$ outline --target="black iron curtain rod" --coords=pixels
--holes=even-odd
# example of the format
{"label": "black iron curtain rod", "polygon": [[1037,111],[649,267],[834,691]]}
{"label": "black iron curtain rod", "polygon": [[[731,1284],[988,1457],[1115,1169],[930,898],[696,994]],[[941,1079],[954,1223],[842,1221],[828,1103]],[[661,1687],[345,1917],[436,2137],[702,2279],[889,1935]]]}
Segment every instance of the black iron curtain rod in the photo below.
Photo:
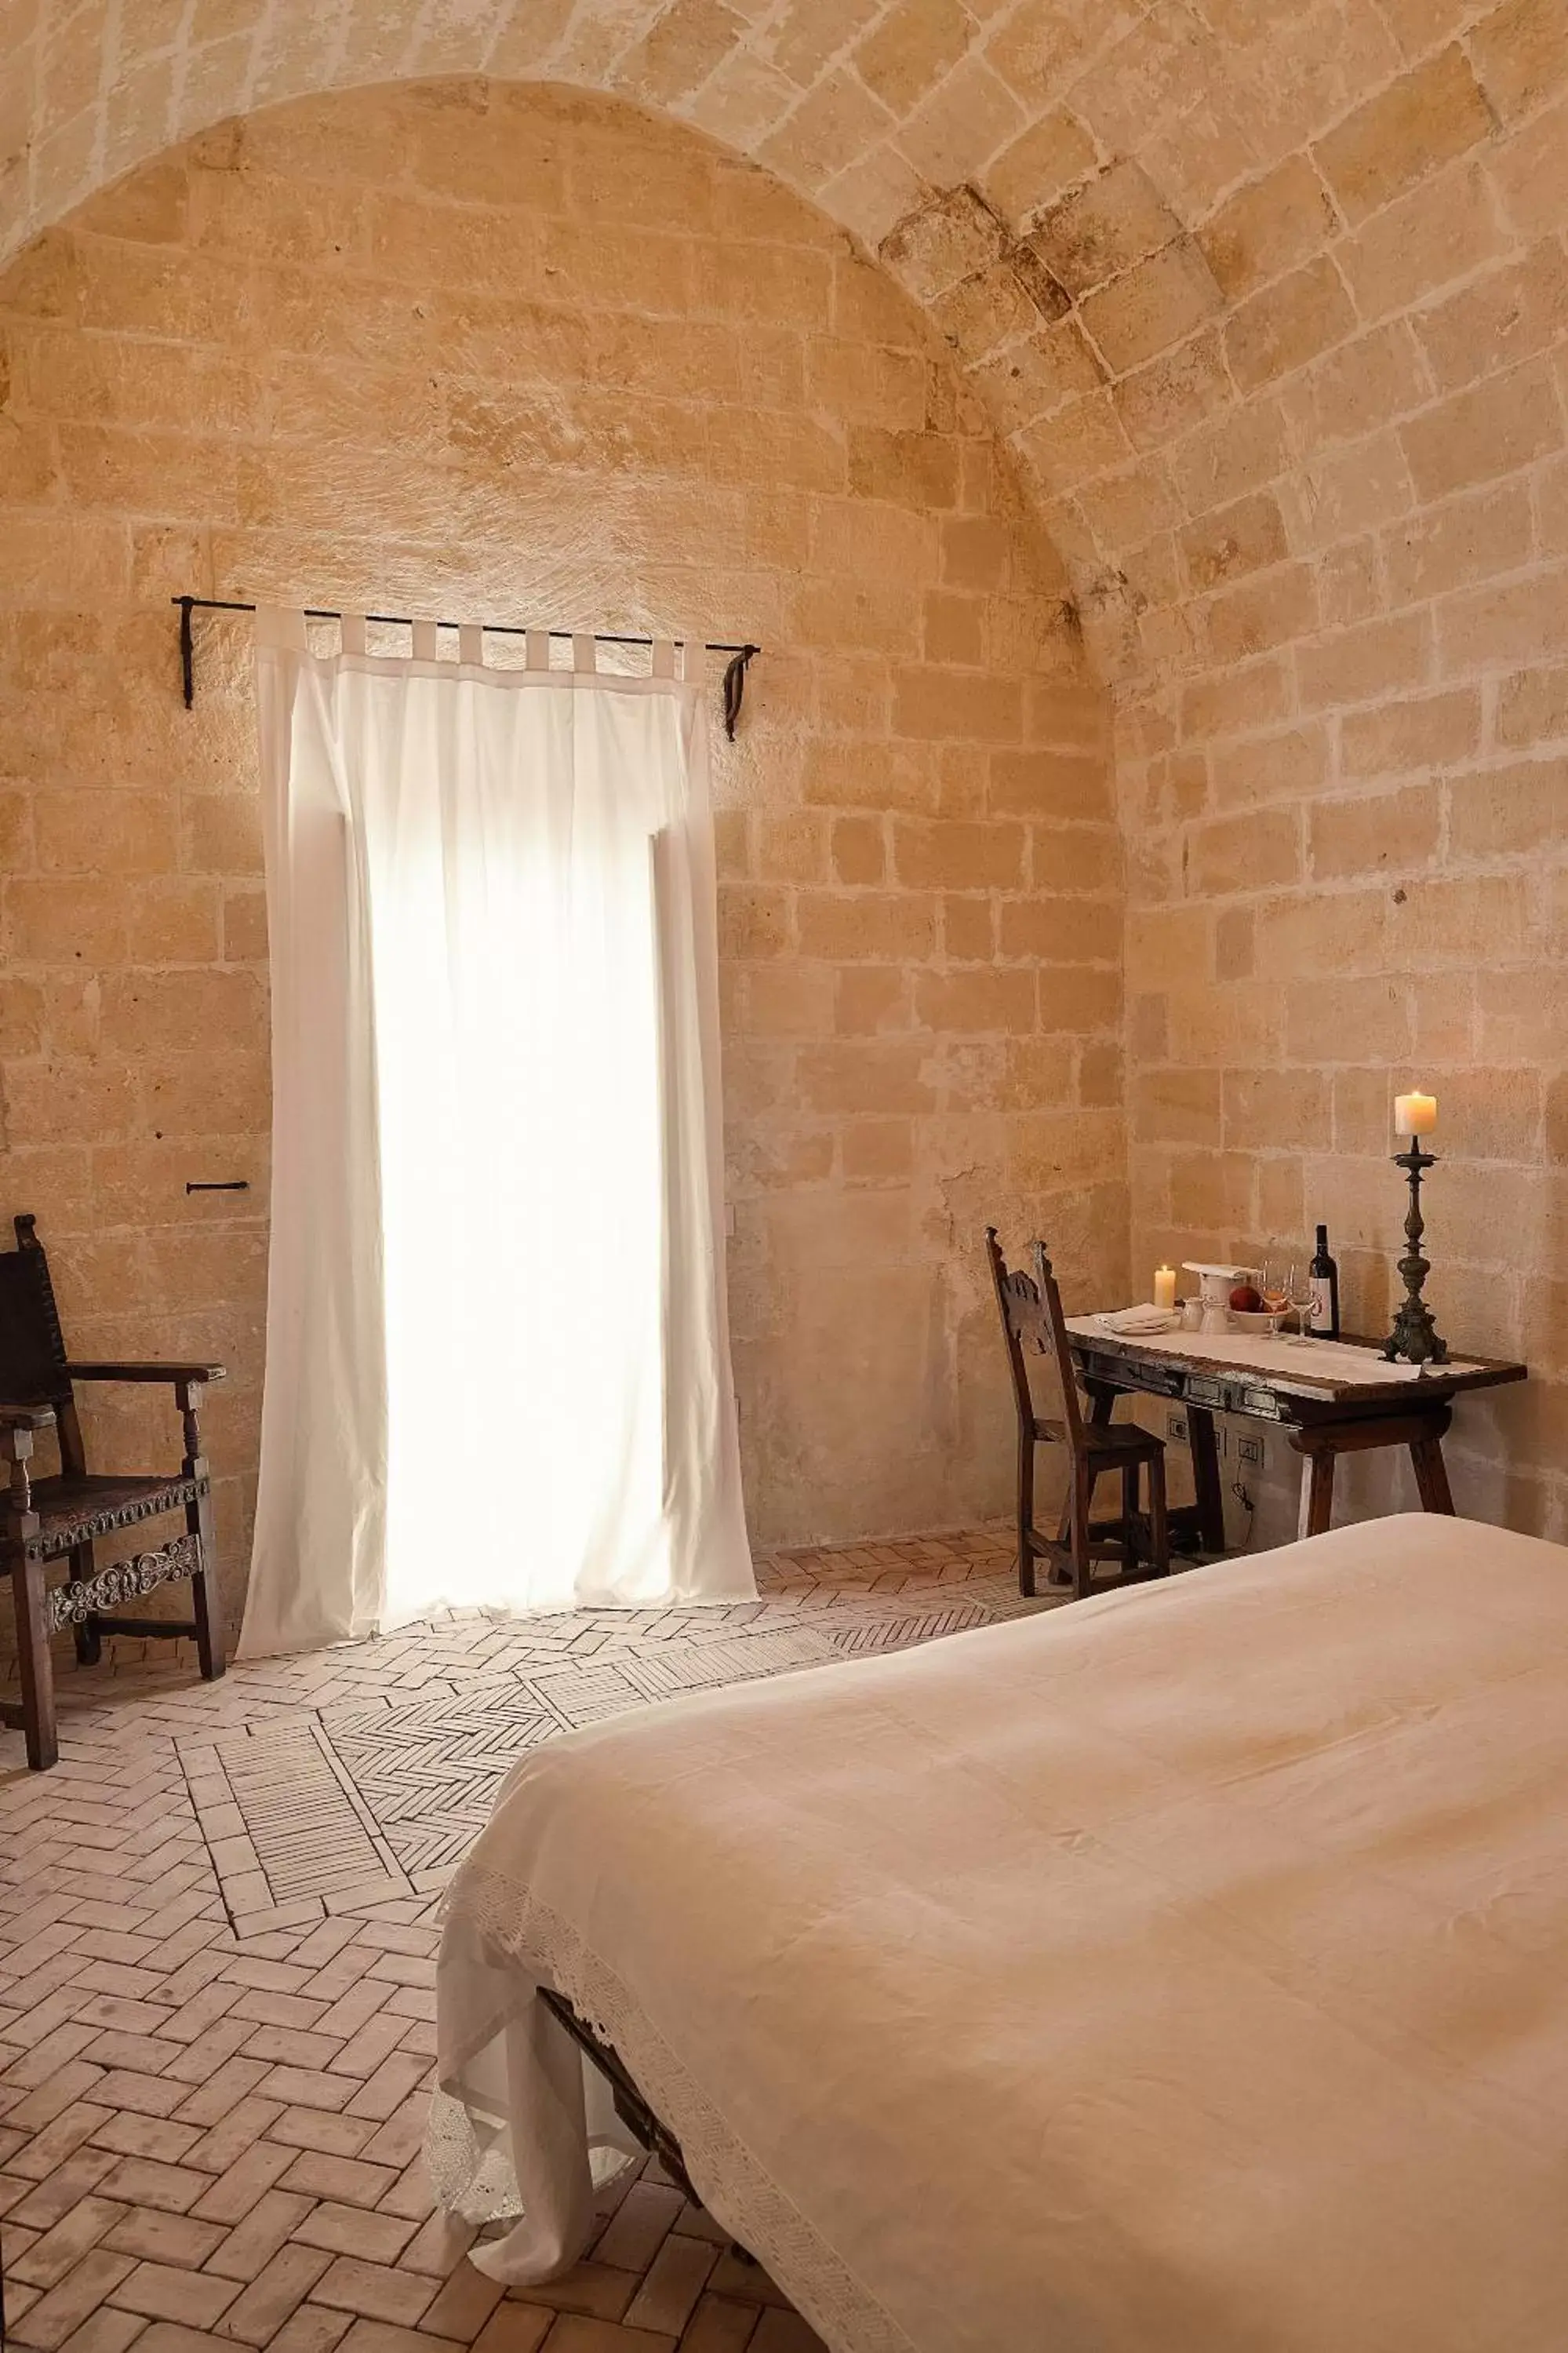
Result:
{"label": "black iron curtain rod", "polygon": [[[180,645],[184,707],[194,708],[195,686],[193,611],[256,612],[255,602],[183,596],[170,599],[180,610]],[[751,661],[763,649],[752,643],[707,641],[705,650],[731,655],[722,678],[725,733],[733,742],[743,699],[746,671]],[[481,624],[491,634],[522,637],[539,633],[554,639],[570,639],[578,634],[592,635],[595,643],[650,648],[656,641],[651,636],[551,629],[533,633],[525,625]],[[415,616],[366,614],[366,622],[412,628]],[[344,617],[339,608],[304,607],[305,618],[341,619]],[[459,623],[437,620],[436,628],[459,628]]]}

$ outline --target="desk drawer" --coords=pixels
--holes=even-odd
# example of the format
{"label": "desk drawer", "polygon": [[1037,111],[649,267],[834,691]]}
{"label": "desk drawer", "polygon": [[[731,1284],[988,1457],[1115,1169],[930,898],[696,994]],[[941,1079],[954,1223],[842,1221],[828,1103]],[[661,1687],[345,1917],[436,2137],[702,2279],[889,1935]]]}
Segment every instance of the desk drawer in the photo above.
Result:
{"label": "desk drawer", "polygon": [[1279,1421],[1282,1417],[1279,1400],[1272,1390],[1258,1387],[1243,1378],[1225,1379],[1195,1371],[1185,1377],[1183,1393],[1189,1405],[1212,1411]]}
{"label": "desk drawer", "polygon": [[1082,1381],[1102,1384],[1120,1393],[1183,1396],[1186,1377],[1179,1365],[1159,1366],[1131,1360],[1110,1348],[1076,1344],[1074,1351]]}

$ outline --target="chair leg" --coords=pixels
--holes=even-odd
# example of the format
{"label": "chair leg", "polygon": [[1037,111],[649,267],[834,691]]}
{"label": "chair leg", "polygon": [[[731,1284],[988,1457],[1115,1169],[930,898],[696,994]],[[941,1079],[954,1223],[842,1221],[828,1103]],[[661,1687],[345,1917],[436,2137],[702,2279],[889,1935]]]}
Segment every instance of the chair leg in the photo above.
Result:
{"label": "chair leg", "polygon": [[1034,1494],[1034,1435],[1019,1424],[1016,1493],[1017,1572],[1020,1594],[1028,1599],[1036,1595],[1035,1555],[1032,1545]]}
{"label": "chair leg", "polygon": [[[73,1635],[78,1663],[87,1667],[100,1662],[102,1643],[95,1616],[74,1625]],[[89,1580],[95,1573],[95,1552],[91,1538],[74,1547],[69,1554],[69,1572],[72,1583]]]}
{"label": "chair leg", "polygon": [[1137,1517],[1139,1510],[1139,1473],[1137,1462],[1124,1464],[1121,1474],[1121,1537],[1123,1574],[1129,1577],[1136,1577],[1141,1561],[1137,1531]]}
{"label": "chair leg", "polygon": [[52,1668],[45,1597],[45,1572],[42,1561],[12,1556],[11,1576],[27,1765],[33,1770],[47,1770],[57,1763],[58,1752]]}
{"label": "chair leg", "polygon": [[1151,1456],[1148,1462],[1152,1562],[1152,1574],[1166,1577],[1170,1572],[1170,1554],[1164,1455],[1162,1451]]}
{"label": "chair leg", "polygon": [[200,1671],[205,1680],[222,1678],[226,1668],[226,1638],[216,1565],[210,1490],[205,1490],[186,1509],[186,1529],[197,1538],[200,1565],[191,1580]]}
{"label": "chair leg", "polygon": [[1073,1566],[1073,1598],[1081,1599],[1092,1589],[1092,1563],[1090,1528],[1092,1497],[1095,1475],[1087,1456],[1078,1456],[1073,1460],[1071,1492],[1071,1548]]}

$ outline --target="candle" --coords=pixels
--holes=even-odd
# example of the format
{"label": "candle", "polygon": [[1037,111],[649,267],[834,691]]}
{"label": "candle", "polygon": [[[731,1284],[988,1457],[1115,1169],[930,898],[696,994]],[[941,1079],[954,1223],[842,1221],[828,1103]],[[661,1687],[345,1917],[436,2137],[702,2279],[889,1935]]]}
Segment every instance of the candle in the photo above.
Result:
{"label": "candle", "polygon": [[1154,1271],[1154,1305],[1168,1311],[1174,1309],[1176,1276],[1174,1268],[1169,1265],[1162,1265]]}
{"label": "candle", "polygon": [[1436,1098],[1416,1091],[1394,1098],[1394,1125],[1397,1135],[1415,1137],[1428,1134],[1435,1127],[1437,1112]]}

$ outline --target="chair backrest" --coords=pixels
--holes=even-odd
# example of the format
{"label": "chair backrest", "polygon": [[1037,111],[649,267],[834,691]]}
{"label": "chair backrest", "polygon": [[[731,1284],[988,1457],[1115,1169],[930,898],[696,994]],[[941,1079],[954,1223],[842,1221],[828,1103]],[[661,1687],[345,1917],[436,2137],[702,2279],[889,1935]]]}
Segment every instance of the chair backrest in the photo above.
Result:
{"label": "chair backrest", "polygon": [[1037,1240],[1030,1245],[1035,1273],[1008,1270],[994,1227],[985,1229],[988,1259],[1004,1329],[1020,1425],[1030,1430],[1037,1416],[1029,1373],[1030,1361],[1044,1359],[1053,1373],[1068,1432],[1074,1441],[1081,1437],[1083,1424],[1075,1369],[1068,1337],[1059,1291],[1042,1241]]}
{"label": "chair backrest", "polygon": [[0,1252],[0,1395],[10,1402],[64,1404],[71,1399],[72,1387],[67,1368],[67,1356],[45,1250],[37,1239],[34,1215],[16,1216],[16,1249]]}

